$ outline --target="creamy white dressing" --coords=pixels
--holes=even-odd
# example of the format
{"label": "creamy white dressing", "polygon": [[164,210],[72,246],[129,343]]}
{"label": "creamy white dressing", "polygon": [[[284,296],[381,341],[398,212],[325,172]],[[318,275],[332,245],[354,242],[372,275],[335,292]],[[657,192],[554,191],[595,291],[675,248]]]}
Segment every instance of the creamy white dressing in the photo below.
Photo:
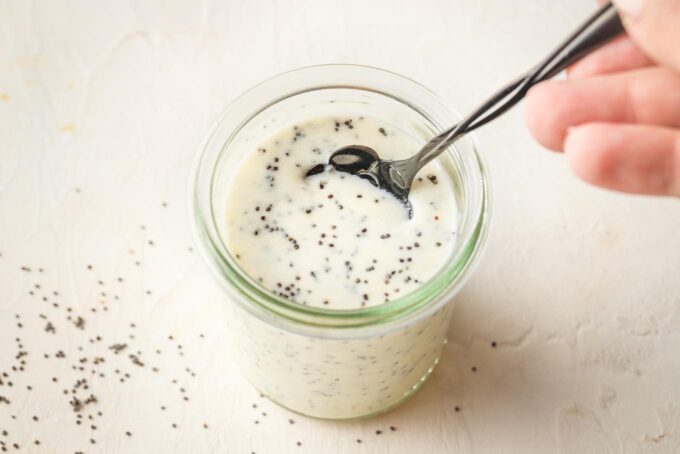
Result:
{"label": "creamy white dressing", "polygon": [[[435,162],[425,167],[415,182],[410,197],[415,216],[409,220],[406,208],[388,193],[355,176],[331,171],[305,178],[306,171],[317,164],[327,162],[330,153],[342,145],[361,144],[373,147],[384,159],[408,157],[419,149],[419,142],[402,131],[369,117],[349,116],[318,117],[286,127],[261,141],[239,165],[228,193],[224,236],[229,252],[247,274],[276,295],[301,304],[339,310],[381,305],[411,292],[433,277],[449,259],[456,241],[457,210],[453,186],[447,174]],[[378,329],[345,339],[337,339],[329,328],[329,336],[308,336],[281,329],[234,306],[229,321],[245,375],[266,396],[295,411],[322,418],[352,418],[380,412],[397,405],[416,390],[433,370],[445,341],[453,305],[447,304],[431,316],[383,333]]]}
{"label": "creamy white dressing", "polygon": [[418,151],[420,143],[401,131],[370,117],[348,116],[313,118],[282,129],[265,139],[242,161],[230,188],[227,203],[226,243],[229,251],[243,270],[264,287],[281,297],[306,305],[335,309],[353,309],[382,304],[411,292],[433,277],[444,265],[454,246],[456,238],[457,211],[451,183],[445,172],[434,162],[423,169],[414,183],[410,196],[415,216],[410,220],[404,206],[391,195],[360,178],[330,169],[320,174],[305,178],[305,173],[314,165],[327,162],[331,152],[343,145],[360,144],[372,147],[385,159],[404,158]]}

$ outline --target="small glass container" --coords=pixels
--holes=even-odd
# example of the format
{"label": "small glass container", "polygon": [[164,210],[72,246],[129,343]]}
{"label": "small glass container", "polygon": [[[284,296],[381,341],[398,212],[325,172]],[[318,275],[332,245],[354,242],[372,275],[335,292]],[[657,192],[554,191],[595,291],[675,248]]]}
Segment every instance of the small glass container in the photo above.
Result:
{"label": "small glass container", "polygon": [[455,295],[468,276],[481,251],[488,225],[489,207],[489,180],[471,135],[465,136],[438,158],[440,165],[449,174],[458,209],[457,242],[443,269],[415,291],[382,305],[350,310],[341,310],[304,306],[275,296],[244,273],[227,250],[223,237],[226,220],[226,199],[229,186],[241,160],[266,135],[294,122],[317,116],[346,114],[369,115],[400,129],[424,142],[455,122],[457,118],[436,95],[417,83],[400,75],[375,68],[350,65],[325,65],[300,69],[277,76],[258,85],[233,102],[215,123],[194,166],[191,179],[191,202],[192,224],[198,248],[214,277],[224,290],[228,329],[241,370],[253,385],[268,398],[291,410],[317,418],[346,419],[374,415],[395,407],[412,395],[424,382],[438,362],[450,322]]}

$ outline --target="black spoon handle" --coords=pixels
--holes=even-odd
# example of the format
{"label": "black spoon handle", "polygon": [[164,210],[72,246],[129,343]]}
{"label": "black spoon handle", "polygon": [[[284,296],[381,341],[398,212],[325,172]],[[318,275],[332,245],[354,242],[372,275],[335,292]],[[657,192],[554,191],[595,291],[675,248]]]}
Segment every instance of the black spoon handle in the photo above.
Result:
{"label": "black spoon handle", "polygon": [[536,83],[553,77],[569,66],[623,32],[624,28],[620,18],[615,8],[611,3],[607,3],[599,10],[578,30],[552,55],[546,59],[543,71],[536,74]]}
{"label": "black spoon handle", "polygon": [[415,156],[420,168],[449,146],[462,135],[483,125],[500,116],[516,104],[524,97],[531,87],[540,82],[551,78],[587,54],[598,48],[624,31],[623,25],[612,3],[607,3],[595,13],[576,31],[570,36],[546,58],[525,75],[514,81],[496,93],[458,124],[440,134],[427,143],[419,153]]}

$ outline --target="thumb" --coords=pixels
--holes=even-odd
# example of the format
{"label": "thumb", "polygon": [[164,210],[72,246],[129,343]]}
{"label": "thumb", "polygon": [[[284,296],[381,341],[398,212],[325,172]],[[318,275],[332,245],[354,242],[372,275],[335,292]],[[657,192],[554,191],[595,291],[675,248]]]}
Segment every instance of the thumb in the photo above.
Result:
{"label": "thumb", "polygon": [[680,72],[680,8],[680,0],[612,0],[622,18],[627,31],[639,47],[653,59],[662,64]]}

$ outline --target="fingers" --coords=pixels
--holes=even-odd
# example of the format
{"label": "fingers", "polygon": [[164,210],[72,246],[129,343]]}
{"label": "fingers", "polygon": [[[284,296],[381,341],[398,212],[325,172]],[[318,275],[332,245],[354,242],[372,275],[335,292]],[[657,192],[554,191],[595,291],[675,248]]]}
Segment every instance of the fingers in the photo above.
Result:
{"label": "fingers", "polygon": [[632,193],[655,195],[671,195],[680,196],[680,132],[672,129],[641,125],[620,125],[600,123],[593,123],[571,129],[565,142],[565,154],[568,162],[576,175],[592,184],[614,190]]}
{"label": "fingers", "polygon": [[654,65],[652,60],[643,53],[628,36],[621,36],[585,57],[570,67],[567,72],[570,79],[576,78],[580,78],[640,68]]}
{"label": "fingers", "polygon": [[680,41],[680,1],[676,0],[613,0],[621,16],[628,33],[644,52],[655,60],[680,72],[680,53],[677,48]]}
{"label": "fingers", "polygon": [[670,127],[680,127],[680,76],[665,68],[650,68],[583,79],[544,82],[533,88],[527,96],[525,110],[526,121],[531,132],[538,141],[547,148],[558,151],[562,150],[568,128],[590,122],[627,123],[653,124]]}

